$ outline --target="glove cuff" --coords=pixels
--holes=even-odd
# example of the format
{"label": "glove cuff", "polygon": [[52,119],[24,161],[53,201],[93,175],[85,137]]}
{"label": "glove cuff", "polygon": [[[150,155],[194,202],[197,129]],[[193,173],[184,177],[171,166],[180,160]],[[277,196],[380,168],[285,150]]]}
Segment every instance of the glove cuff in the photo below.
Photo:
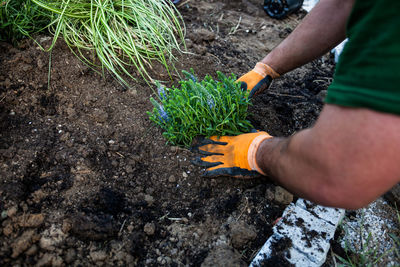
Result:
{"label": "glove cuff", "polygon": [[258,62],[254,68],[253,71],[259,74],[264,77],[265,77],[268,75],[272,77],[272,79],[274,79],[280,77],[280,74],[276,72],[273,68],[268,65],[265,64],[261,62]]}
{"label": "glove cuff", "polygon": [[248,163],[251,170],[254,170],[263,175],[266,176],[266,175],[261,169],[258,165],[256,161],[256,154],[259,147],[262,142],[266,139],[272,138],[273,137],[266,133],[265,134],[259,135],[253,139],[252,143],[250,144],[247,156],[248,158]]}

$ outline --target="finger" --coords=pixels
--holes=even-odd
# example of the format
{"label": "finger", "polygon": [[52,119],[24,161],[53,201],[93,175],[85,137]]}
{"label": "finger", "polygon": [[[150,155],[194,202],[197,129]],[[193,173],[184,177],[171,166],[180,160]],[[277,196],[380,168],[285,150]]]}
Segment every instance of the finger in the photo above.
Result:
{"label": "finger", "polygon": [[243,91],[247,91],[247,83],[242,81],[241,82],[241,88]]}
{"label": "finger", "polygon": [[199,157],[196,157],[195,159],[191,161],[191,163],[197,166],[204,167],[208,168],[217,166],[223,164],[222,162],[208,162],[203,160]]}
{"label": "finger", "polygon": [[204,150],[198,149],[196,152],[202,155],[208,156],[215,155],[224,155],[223,153],[208,151],[209,150]]}
{"label": "finger", "polygon": [[249,98],[250,98],[254,95],[256,95],[262,92],[266,89],[268,88],[272,81],[272,78],[268,75],[264,78],[254,86],[254,88],[250,91]]}
{"label": "finger", "polygon": [[206,170],[203,175],[203,176],[208,177],[229,176],[237,178],[246,178],[246,179],[259,177],[261,176],[258,172],[240,168],[238,167],[234,167],[230,168],[218,168],[211,170]]}

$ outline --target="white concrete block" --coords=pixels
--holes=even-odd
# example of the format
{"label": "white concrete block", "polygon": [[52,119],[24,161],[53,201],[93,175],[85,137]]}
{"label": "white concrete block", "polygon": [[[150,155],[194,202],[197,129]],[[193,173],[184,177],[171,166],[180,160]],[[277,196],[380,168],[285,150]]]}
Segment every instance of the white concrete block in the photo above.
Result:
{"label": "white concrete block", "polygon": [[292,244],[294,248],[307,255],[310,260],[315,263],[321,265],[325,262],[327,253],[330,247],[329,240],[333,237],[336,227],[333,225],[315,216],[311,213],[291,203],[285,211],[280,221],[273,228],[274,233],[283,237],[287,237],[292,240]]}
{"label": "white concrete block", "polygon": [[[296,266],[311,266],[309,267],[321,266],[325,261],[330,245],[329,241],[333,238],[337,226],[344,215],[344,210],[340,209],[324,207],[302,199],[299,199],[295,204],[291,203],[285,210],[280,221],[273,228],[274,234],[269,238],[260,251],[253,260],[250,266],[263,266],[268,260],[277,255],[288,261]],[[284,249],[284,251],[276,251],[278,247],[276,242],[282,242],[282,240],[290,240],[291,245]]]}
{"label": "white concrete block", "polygon": [[335,226],[339,225],[338,224],[342,219],[345,213],[345,210],[343,209],[334,208],[321,206],[314,203],[310,201],[302,199],[298,199],[296,203],[296,206],[298,206],[318,217]]}

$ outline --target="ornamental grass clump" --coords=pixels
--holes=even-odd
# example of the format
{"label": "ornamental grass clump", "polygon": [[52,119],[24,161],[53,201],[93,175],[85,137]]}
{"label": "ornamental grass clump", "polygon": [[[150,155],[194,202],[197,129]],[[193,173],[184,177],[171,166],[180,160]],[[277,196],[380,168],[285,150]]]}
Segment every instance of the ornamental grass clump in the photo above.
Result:
{"label": "ornamental grass clump", "polygon": [[[167,0],[31,0],[36,4],[52,13],[52,22],[50,28],[54,34],[53,43],[49,50],[53,47],[57,39],[61,35],[70,48],[87,64],[97,69],[107,70],[111,73],[123,84],[129,88],[129,84],[124,75],[134,80],[136,79],[129,71],[130,66],[136,68],[146,81],[153,81],[148,71],[151,67],[153,59],[163,64],[169,73],[175,59],[173,52],[176,50],[181,51],[181,46],[184,42],[184,30],[182,17],[171,2]],[[95,58],[101,62],[96,64]]]}
{"label": "ornamental grass clump", "polygon": [[150,119],[158,125],[164,130],[163,135],[169,144],[186,147],[190,147],[193,139],[197,136],[204,136],[209,137],[215,135],[219,136],[226,135],[237,135],[243,133],[248,132],[253,128],[250,122],[246,119],[248,115],[248,107],[251,103],[248,97],[248,92],[241,89],[240,84],[235,82],[237,78],[233,74],[228,77],[217,71],[218,80],[214,80],[209,74],[202,81],[198,81],[194,75],[192,69],[192,73],[184,72],[188,79],[180,81],[180,88],[165,88],[158,83],[158,93],[159,97],[158,101],[153,98],[150,99],[154,107],[152,112],[148,112]]}
{"label": "ornamental grass clump", "polygon": [[45,30],[50,22],[50,13],[32,2],[31,0],[6,0],[4,1],[0,1],[0,41],[6,41],[15,44],[22,38],[30,36],[35,33]]}

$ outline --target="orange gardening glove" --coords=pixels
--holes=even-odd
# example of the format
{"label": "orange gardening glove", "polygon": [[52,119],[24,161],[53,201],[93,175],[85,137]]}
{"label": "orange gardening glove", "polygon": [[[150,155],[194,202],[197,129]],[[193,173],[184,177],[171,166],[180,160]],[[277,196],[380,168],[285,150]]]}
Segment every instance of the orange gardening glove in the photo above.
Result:
{"label": "orange gardening glove", "polygon": [[263,63],[258,62],[254,69],[240,77],[237,81],[242,82],[242,89],[250,91],[249,97],[251,97],[262,92],[269,87],[273,79],[277,78],[281,75],[274,70],[269,66]]}
{"label": "orange gardening glove", "polygon": [[195,159],[192,163],[199,166],[208,167],[203,176],[222,176],[224,175],[245,178],[249,178],[261,175],[259,174],[265,175],[256,163],[256,153],[258,148],[262,141],[273,137],[265,132],[258,132],[254,133],[248,133],[235,136],[223,136],[219,138],[214,136],[209,139],[205,139],[195,148],[198,152],[207,156]]}

